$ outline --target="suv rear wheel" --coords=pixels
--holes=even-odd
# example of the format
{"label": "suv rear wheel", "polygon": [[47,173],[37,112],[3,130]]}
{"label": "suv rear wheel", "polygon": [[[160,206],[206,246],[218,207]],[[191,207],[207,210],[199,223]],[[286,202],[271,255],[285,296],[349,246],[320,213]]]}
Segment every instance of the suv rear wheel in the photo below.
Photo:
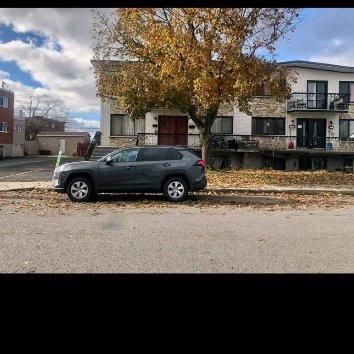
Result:
{"label": "suv rear wheel", "polygon": [[179,202],[183,201],[186,197],[188,193],[188,187],[186,182],[183,178],[175,177],[174,177],[169,179],[165,182],[163,192],[164,190],[164,195],[166,199],[172,202]]}
{"label": "suv rear wheel", "polygon": [[72,179],[69,183],[67,187],[67,194],[69,198],[73,201],[78,202],[84,202],[90,200],[93,194],[93,187],[91,182],[88,178],[84,177],[77,177]]}

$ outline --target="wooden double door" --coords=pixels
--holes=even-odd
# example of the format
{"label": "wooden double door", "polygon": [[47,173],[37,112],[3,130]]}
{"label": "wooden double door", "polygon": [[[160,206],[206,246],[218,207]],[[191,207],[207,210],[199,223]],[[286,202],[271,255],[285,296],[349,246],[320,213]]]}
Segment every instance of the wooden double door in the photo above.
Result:
{"label": "wooden double door", "polygon": [[188,145],[188,117],[182,116],[159,116],[158,121],[158,145]]}

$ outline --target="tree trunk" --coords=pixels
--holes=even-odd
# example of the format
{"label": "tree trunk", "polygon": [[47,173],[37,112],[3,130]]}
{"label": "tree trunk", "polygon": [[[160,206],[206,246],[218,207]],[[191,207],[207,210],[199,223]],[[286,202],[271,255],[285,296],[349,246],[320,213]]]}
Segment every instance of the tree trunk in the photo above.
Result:
{"label": "tree trunk", "polygon": [[211,128],[214,122],[217,115],[219,106],[218,106],[208,112],[205,117],[201,118],[196,115],[196,109],[193,105],[188,111],[192,120],[195,122],[199,130],[200,142],[202,150],[202,158],[208,166],[210,163],[210,158],[209,154],[211,147],[212,143],[211,134]]}
{"label": "tree trunk", "polygon": [[200,130],[200,140],[202,151],[202,158],[209,167],[210,162],[210,158],[209,154],[211,146],[211,136],[210,129],[203,128],[201,129]]}

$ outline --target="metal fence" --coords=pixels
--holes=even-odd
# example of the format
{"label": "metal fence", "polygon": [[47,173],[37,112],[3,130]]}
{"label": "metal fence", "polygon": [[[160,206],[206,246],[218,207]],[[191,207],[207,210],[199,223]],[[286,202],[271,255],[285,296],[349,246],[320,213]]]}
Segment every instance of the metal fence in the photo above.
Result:
{"label": "metal fence", "polygon": [[[215,134],[211,134],[211,148],[215,150],[232,150],[242,152],[273,151],[281,151],[304,150],[314,150],[346,152],[354,152],[354,140],[346,139],[338,137],[317,137],[311,138],[307,137],[285,136],[247,135]],[[200,148],[200,138],[199,134],[167,134],[139,133],[137,137],[136,145],[176,145],[187,146],[193,148]]]}

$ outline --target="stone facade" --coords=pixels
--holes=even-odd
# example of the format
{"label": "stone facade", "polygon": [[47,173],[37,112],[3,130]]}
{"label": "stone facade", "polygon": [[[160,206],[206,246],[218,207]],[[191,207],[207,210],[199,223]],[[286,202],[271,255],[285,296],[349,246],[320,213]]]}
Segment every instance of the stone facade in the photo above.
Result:
{"label": "stone facade", "polygon": [[263,117],[280,118],[284,118],[286,115],[286,104],[284,100],[284,102],[280,102],[271,97],[265,96],[260,97],[256,97],[254,101],[251,104],[252,117]]}
{"label": "stone facade", "polygon": [[283,137],[276,136],[272,137],[268,137],[258,136],[254,138],[258,143],[258,150],[279,151],[285,150],[289,148],[290,144],[290,143],[294,143],[294,139]]}
{"label": "stone facade", "polygon": [[137,137],[135,136],[122,136],[120,137],[110,137],[109,140],[109,146],[120,148],[135,146],[136,145]]}
{"label": "stone facade", "polygon": [[337,149],[338,151],[343,152],[354,152],[354,141],[340,141],[339,145]]}
{"label": "stone facade", "polygon": [[340,119],[354,119],[354,104],[349,104],[348,112],[346,113],[340,113],[339,116]]}

